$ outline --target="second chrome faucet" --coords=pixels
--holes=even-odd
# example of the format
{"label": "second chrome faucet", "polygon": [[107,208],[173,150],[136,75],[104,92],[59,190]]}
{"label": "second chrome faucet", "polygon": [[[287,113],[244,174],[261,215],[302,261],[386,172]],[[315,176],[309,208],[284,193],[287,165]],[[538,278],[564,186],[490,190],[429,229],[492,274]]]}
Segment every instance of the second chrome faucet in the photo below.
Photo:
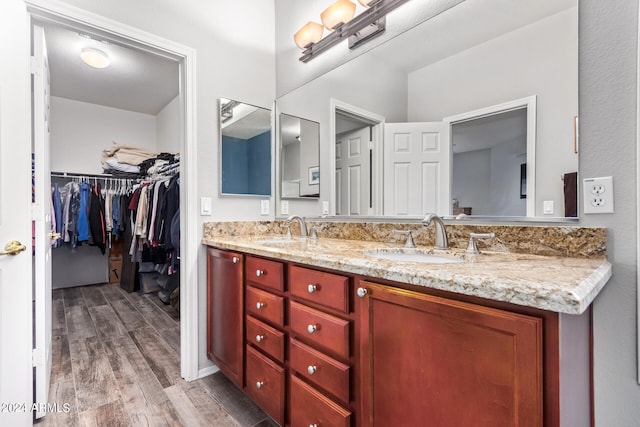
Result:
{"label": "second chrome faucet", "polygon": [[306,224],[304,218],[298,215],[292,215],[288,217],[288,221],[290,222],[294,221],[298,222],[300,231],[300,236],[302,237],[306,237],[308,236]]}

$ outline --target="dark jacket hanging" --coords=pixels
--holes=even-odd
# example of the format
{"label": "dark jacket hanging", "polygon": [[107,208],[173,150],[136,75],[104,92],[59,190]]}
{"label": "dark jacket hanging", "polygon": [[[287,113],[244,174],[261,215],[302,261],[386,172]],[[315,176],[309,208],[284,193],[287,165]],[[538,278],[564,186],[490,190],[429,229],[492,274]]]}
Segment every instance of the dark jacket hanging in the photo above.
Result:
{"label": "dark jacket hanging", "polygon": [[100,185],[98,184],[93,186],[91,193],[91,198],[89,212],[89,225],[92,238],[92,244],[100,248],[102,254],[105,254],[106,248],[106,231],[104,215],[104,206],[100,194]]}

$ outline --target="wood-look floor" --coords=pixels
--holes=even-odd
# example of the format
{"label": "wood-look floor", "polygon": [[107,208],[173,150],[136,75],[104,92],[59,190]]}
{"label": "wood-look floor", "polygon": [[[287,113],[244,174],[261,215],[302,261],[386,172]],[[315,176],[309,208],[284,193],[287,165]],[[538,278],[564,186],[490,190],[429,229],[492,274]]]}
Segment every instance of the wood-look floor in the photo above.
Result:
{"label": "wood-look floor", "polygon": [[53,333],[52,340],[53,362],[49,402],[62,408],[64,403],[69,404],[70,410],[49,413],[35,424],[39,427],[58,426],[246,426],[272,427],[277,425],[225,377],[220,372],[192,382],[187,382],[180,377],[179,353],[180,349],[179,314],[173,307],[164,305],[152,294],[127,293],[115,285],[102,285],[53,290]]}

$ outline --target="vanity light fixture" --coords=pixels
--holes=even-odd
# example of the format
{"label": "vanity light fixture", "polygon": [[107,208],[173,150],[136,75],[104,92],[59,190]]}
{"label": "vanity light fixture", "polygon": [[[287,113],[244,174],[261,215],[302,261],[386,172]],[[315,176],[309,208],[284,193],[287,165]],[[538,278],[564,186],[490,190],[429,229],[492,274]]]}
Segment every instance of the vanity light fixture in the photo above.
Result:
{"label": "vanity light fixture", "polygon": [[353,18],[356,4],[349,0],[338,0],[322,12],[321,17],[324,26],[332,32],[323,38],[315,33],[313,38],[307,35],[311,29],[310,24],[320,25],[312,22],[308,23],[295,33],[294,40],[299,48],[303,49],[302,56],[298,59],[302,62],[307,62],[345,39],[349,39],[349,48],[352,49],[380,34],[385,30],[386,15],[409,0],[357,0],[364,6],[369,8]]}
{"label": "vanity light fixture", "polygon": [[311,21],[310,21],[294,34],[294,40],[296,44],[300,49],[304,49],[311,44],[316,43],[321,40],[323,35],[324,29],[324,25]]}
{"label": "vanity light fixture", "polygon": [[110,65],[110,61],[106,53],[101,50],[87,47],[88,48],[83,48],[80,54],[80,58],[88,65],[94,68],[102,69],[107,67]]}
{"label": "vanity light fixture", "polygon": [[349,0],[337,0],[337,1],[324,10],[321,14],[321,20],[323,24],[328,30],[332,31],[340,26],[345,24],[353,18],[355,14],[356,4]]}

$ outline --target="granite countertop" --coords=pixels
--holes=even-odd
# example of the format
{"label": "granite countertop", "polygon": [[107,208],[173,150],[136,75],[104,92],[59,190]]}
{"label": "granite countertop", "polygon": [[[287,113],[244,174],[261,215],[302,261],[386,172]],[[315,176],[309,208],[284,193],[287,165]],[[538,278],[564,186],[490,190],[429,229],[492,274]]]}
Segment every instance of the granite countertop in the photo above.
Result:
{"label": "granite countertop", "polygon": [[[325,238],[313,239],[276,236],[210,236],[203,239],[202,244],[287,261],[388,280],[516,304],[560,313],[580,314],[586,310],[607,282],[612,273],[611,264],[604,258],[574,258],[499,252],[483,252],[478,255],[471,255],[460,249],[440,251],[423,247],[413,250],[391,243]],[[462,262],[437,264],[383,259],[366,255],[365,251],[432,253],[446,258],[463,260]]]}

